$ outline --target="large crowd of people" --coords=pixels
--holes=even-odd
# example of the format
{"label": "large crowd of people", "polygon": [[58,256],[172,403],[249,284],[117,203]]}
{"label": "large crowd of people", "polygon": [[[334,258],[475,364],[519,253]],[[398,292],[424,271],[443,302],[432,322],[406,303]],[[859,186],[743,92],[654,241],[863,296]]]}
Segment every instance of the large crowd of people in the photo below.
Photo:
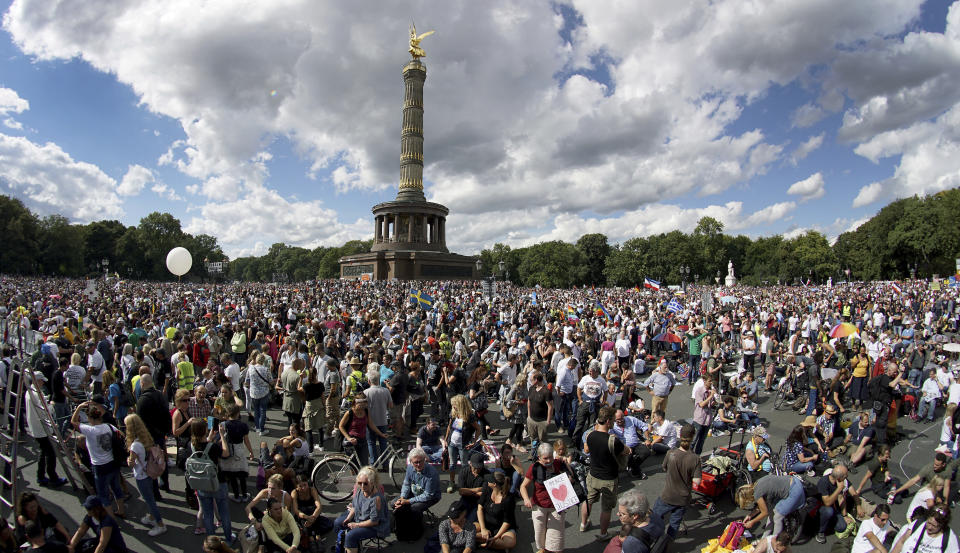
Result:
{"label": "large crowd of people", "polygon": [[[0,310],[4,337],[0,387],[16,389],[12,363],[26,362],[23,427],[37,460],[37,490],[21,493],[15,518],[0,528],[0,553],[15,550],[123,552],[130,532],[159,536],[170,528],[162,503],[177,497],[197,512],[193,530],[205,551],[227,552],[238,544],[239,521],[230,519],[230,501],[243,504],[260,551],[309,552],[333,529],[330,545],[355,553],[364,541],[391,535],[416,542],[434,517],[442,519],[432,541],[443,553],[517,548],[518,510],[530,510],[536,551],[563,552],[568,533],[596,529],[605,551],[652,553],[683,530],[686,513],[721,467],[703,453],[707,437],[743,433],[742,466],[751,480],[736,491],[742,522],[758,553],[788,551],[797,529],[790,522],[816,505],[816,541],[847,544],[853,553],[960,551],[948,520],[957,495],[960,365],[953,349],[960,313],[957,290],[919,280],[896,283],[849,283],[816,287],[689,286],[685,291],[594,288],[562,290],[500,286],[490,299],[476,282],[416,282],[417,298],[405,282],[322,281],[294,284],[193,285],[101,279],[91,288],[85,281],[5,277],[0,282]],[[77,528],[67,528],[43,507],[43,489],[63,487],[50,428],[43,423],[47,402],[93,494],[80,498],[87,515]],[[891,449],[904,434],[905,418],[940,422],[939,442],[928,466],[903,483],[891,471]],[[361,463],[348,504],[323,504],[309,475],[318,458],[347,448]],[[784,440],[771,437],[766,417],[775,397],[796,410],[796,424]],[[378,461],[392,440],[408,458],[402,487],[391,488]],[[580,500],[576,508],[559,510],[547,486],[565,474]],[[889,505],[910,500],[907,520],[891,521]],[[133,485],[147,508],[143,515],[128,513]],[[662,490],[643,485],[650,470],[666,473]],[[446,491],[457,499],[446,513],[430,513]],[[185,489],[171,489],[171,473],[184,475]],[[282,421],[285,432],[267,429],[267,422]]]}

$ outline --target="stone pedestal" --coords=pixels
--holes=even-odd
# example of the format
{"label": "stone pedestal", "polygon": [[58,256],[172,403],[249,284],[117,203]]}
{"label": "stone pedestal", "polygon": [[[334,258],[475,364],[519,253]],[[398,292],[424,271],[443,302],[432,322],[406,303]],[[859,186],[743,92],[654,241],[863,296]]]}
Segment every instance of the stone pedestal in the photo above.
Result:
{"label": "stone pedestal", "polygon": [[734,275],[729,275],[725,277],[725,285],[728,287],[732,287],[736,285],[738,281],[738,280]]}

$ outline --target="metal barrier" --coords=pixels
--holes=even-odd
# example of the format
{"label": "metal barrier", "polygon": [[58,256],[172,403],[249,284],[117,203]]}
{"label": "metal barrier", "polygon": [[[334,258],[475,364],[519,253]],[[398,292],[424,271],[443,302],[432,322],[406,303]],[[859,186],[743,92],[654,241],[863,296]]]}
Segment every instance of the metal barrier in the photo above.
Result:
{"label": "metal barrier", "polygon": [[15,324],[11,324],[7,318],[0,320],[0,335],[5,343],[10,345],[15,348],[18,355],[22,346],[22,352],[24,357],[30,357],[37,351],[39,341],[43,340],[43,334],[37,331],[30,329],[24,329]]}

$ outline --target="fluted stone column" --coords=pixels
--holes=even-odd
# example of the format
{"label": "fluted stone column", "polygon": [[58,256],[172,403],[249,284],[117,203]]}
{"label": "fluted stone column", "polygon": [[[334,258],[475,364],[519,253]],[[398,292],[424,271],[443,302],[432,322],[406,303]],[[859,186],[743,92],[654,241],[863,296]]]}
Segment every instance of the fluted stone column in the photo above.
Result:
{"label": "fluted stone column", "polygon": [[405,87],[401,136],[401,171],[397,201],[425,201],[423,190],[423,88],[426,76],[426,67],[418,60],[412,60],[403,68],[403,76]]}

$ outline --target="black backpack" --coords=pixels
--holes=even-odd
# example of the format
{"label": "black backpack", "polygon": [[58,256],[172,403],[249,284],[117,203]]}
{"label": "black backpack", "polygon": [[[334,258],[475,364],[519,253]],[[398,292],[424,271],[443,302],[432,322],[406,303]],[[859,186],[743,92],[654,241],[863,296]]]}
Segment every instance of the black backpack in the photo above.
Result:
{"label": "black backpack", "polygon": [[394,530],[398,541],[411,543],[419,541],[423,534],[424,530],[423,515],[407,507],[395,510],[392,521],[395,526]]}

